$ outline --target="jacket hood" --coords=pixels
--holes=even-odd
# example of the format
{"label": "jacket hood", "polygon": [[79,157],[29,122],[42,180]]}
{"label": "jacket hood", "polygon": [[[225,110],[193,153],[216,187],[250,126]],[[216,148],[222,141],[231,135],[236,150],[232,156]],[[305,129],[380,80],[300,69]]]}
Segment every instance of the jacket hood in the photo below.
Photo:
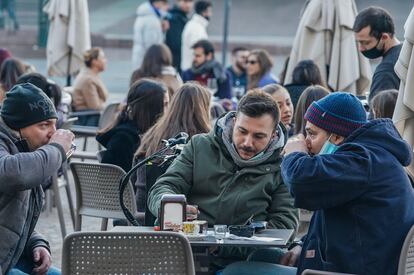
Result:
{"label": "jacket hood", "polygon": [[154,9],[150,3],[148,2],[146,2],[138,6],[137,11],[137,16],[143,17],[144,16],[152,16],[156,15],[156,13]]}
{"label": "jacket hood", "polygon": [[192,19],[195,23],[196,22],[205,28],[209,25],[209,21],[207,19],[200,15],[195,13],[192,18],[191,21]]}
{"label": "jacket hood", "polygon": [[97,134],[96,139],[102,146],[107,147],[108,142],[109,142],[114,135],[120,132],[125,132],[133,136],[136,136],[138,141],[139,136],[139,132],[137,127],[133,121],[129,120],[119,124],[113,128],[106,132],[98,135]]}
{"label": "jacket hood", "polygon": [[174,7],[170,9],[169,12],[171,14],[173,14],[178,15],[183,17],[187,17],[187,14],[183,11],[177,6],[172,6]]}
{"label": "jacket hood", "polygon": [[[283,148],[287,141],[287,135],[286,130],[280,123],[278,126],[279,138],[273,140],[267,147],[264,152],[262,156],[256,159],[243,160],[239,155],[236,150],[231,139],[233,130],[233,119],[236,115],[236,112],[233,111],[228,113],[222,117],[218,119],[214,128],[214,134],[225,146],[235,162],[238,166],[243,167],[254,166],[259,165],[267,161],[270,157],[274,155],[276,151]],[[277,152],[278,155],[281,152]]]}
{"label": "jacket hood", "polygon": [[403,140],[394,125],[391,119],[377,119],[371,121],[354,131],[343,143],[358,143],[363,145],[369,148],[370,146],[380,147],[389,152],[404,166],[410,165],[412,158],[412,150],[409,144]]}

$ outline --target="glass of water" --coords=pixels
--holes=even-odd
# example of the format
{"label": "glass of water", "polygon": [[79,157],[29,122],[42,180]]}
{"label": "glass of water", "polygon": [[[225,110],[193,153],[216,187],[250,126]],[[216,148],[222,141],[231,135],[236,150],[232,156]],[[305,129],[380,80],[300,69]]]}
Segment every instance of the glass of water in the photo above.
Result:
{"label": "glass of water", "polygon": [[217,240],[217,241],[222,242],[225,237],[226,237],[227,229],[227,225],[214,225],[214,234]]}
{"label": "glass of water", "polygon": [[218,90],[217,79],[215,78],[211,78],[207,79],[207,86],[212,96],[214,96]]}

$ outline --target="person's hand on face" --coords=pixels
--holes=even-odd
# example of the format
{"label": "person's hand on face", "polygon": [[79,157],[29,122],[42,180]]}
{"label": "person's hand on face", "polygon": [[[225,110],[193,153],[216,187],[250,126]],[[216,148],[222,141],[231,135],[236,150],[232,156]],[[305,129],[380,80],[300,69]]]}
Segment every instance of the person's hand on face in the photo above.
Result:
{"label": "person's hand on face", "polygon": [[286,253],[285,253],[280,262],[281,265],[290,266],[295,266],[296,263],[301,253],[302,249],[303,248],[299,245],[296,246]]}
{"label": "person's hand on face", "polygon": [[72,141],[74,140],[75,136],[71,131],[62,129],[59,129],[53,134],[49,141],[49,145],[51,143],[56,143],[62,146],[65,152],[67,153],[71,148]]}
{"label": "person's hand on face", "polygon": [[32,272],[35,274],[44,275],[46,275],[52,263],[51,256],[48,250],[44,247],[36,247],[33,251],[33,261],[35,262],[36,266],[33,270]]}
{"label": "person's hand on face", "polygon": [[195,206],[191,205],[188,205],[186,206],[187,220],[196,220],[198,216],[199,212],[199,211]]}
{"label": "person's hand on face", "polygon": [[301,152],[308,153],[308,148],[306,144],[304,135],[302,134],[300,134],[295,137],[290,138],[285,146],[284,151],[284,156],[286,156],[291,153],[296,152]]}

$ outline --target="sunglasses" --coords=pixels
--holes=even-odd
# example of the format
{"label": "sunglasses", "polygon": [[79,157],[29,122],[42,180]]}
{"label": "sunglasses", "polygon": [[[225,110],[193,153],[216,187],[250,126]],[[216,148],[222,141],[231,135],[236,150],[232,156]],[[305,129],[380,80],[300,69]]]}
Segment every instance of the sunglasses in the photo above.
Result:
{"label": "sunglasses", "polygon": [[259,62],[255,60],[249,60],[245,63],[252,65],[256,64],[257,63]]}

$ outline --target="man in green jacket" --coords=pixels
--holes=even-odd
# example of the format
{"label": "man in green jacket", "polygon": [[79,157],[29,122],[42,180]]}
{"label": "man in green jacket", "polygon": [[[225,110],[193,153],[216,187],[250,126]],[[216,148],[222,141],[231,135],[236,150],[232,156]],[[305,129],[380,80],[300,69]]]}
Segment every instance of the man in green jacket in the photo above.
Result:
{"label": "man in green jacket", "polygon": [[[237,225],[242,224],[251,216],[257,221],[267,221],[270,228],[289,229],[296,229],[298,222],[298,213],[293,204],[293,200],[282,181],[280,173],[281,153],[287,139],[285,129],[279,124],[280,120],[279,110],[275,101],[262,91],[257,89],[250,92],[241,99],[237,112],[231,112],[217,121],[213,130],[208,134],[202,134],[194,136],[169,168],[166,173],[161,176],[149,192],[148,203],[149,210],[157,217],[161,199],[164,194],[184,194],[189,205],[198,205],[198,219],[207,221],[210,226],[217,224]],[[188,205],[187,212],[197,215],[197,210]]]}

